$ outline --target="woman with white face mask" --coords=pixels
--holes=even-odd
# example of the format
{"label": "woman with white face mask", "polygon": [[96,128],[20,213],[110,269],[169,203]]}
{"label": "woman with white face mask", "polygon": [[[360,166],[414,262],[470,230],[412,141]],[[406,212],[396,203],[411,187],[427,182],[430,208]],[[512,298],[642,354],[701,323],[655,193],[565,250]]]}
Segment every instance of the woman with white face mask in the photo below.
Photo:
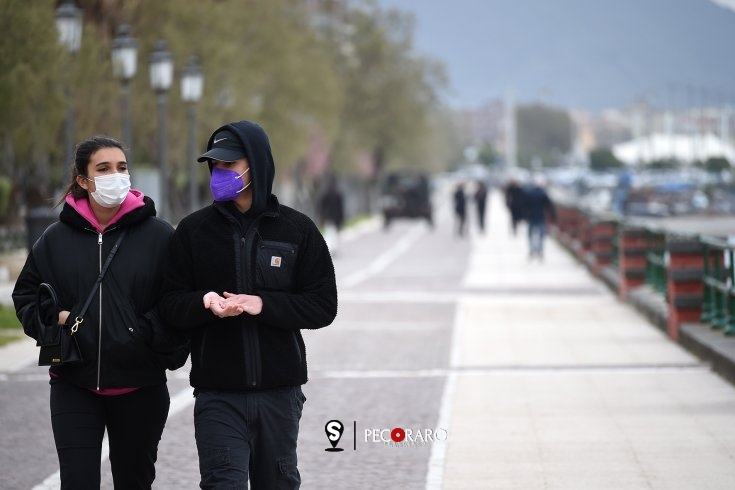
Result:
{"label": "woman with white face mask", "polygon": [[[79,326],[75,334],[83,360],[79,363],[50,366],[50,406],[52,427],[60,465],[61,488],[100,488],[100,454],[104,433],[108,432],[112,475],[115,488],[150,489],[154,478],[158,444],[166,421],[170,402],[165,371],[183,366],[188,354],[188,342],[170,331],[160,320],[157,305],[173,227],[157,217],[153,200],[131,187],[126,157],[121,144],[112,138],[97,136],[81,142],[77,147],[71,182],[61,202],[63,206],[58,221],[49,227],[34,245],[16,283],[13,296],[16,311],[27,335],[39,340],[40,332],[73,323]],[[50,301],[37,294],[43,282],[52,286],[57,301]],[[96,281],[113,249],[116,250],[100,284]]]}

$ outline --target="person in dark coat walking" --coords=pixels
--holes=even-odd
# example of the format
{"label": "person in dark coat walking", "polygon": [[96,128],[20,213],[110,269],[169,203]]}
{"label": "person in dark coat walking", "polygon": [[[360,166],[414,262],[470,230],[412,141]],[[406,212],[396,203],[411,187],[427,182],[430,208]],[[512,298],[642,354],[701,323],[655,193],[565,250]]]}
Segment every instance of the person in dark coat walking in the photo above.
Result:
{"label": "person in dark coat walking", "polygon": [[525,191],[524,204],[525,217],[528,223],[529,257],[531,259],[535,257],[542,261],[543,258],[543,243],[545,238],[547,221],[554,222],[556,218],[555,213],[555,208],[545,189],[545,179],[541,176],[536,176],[531,186]]}
{"label": "person in dark coat walking", "polygon": [[459,237],[464,236],[466,219],[466,197],[463,183],[459,183],[456,187],[453,196],[454,207],[456,222],[456,232]]}
{"label": "person in dark coat walking", "polygon": [[[109,137],[96,136],[81,142],[76,149],[70,184],[63,198],[59,221],[51,225],[34,244],[15,285],[12,295],[17,315],[27,335],[39,341],[49,331],[58,335],[62,325],[77,327],[74,335],[83,359],[79,363],[54,365],[49,368],[51,426],[59,462],[61,489],[100,488],[101,454],[104,434],[108,434],[113,487],[123,489],[150,489],[155,477],[155,462],[170,403],[165,370],[182,366],[189,354],[185,339],[177,339],[161,321],[156,309],[161,290],[168,248],[174,231],[170,224],[157,217],[154,202],[140,191],[132,189],[127,160],[121,143]],[[111,250],[116,251],[100,284],[95,283]],[[56,294],[45,299],[38,293],[42,286]]]}
{"label": "person in dark coat walking", "polygon": [[334,254],[338,251],[339,245],[340,232],[342,228],[344,219],[344,197],[337,184],[337,180],[333,175],[329,180],[327,187],[319,200],[318,209],[321,221],[324,228],[324,235],[330,250]]}
{"label": "person in dark coat walking", "polygon": [[260,125],[244,120],[223,125],[210,135],[205,153],[197,160],[207,163],[211,173],[210,186],[214,202],[182,219],[172,238],[170,265],[166,273],[160,311],[169,324],[191,336],[191,364],[190,381],[195,394],[194,421],[202,489],[247,488],[254,490],[299,488],[301,481],[297,463],[297,439],[305,397],[300,387],[308,381],[306,351],[302,330],[330,326],[337,313],[337,291],[334,268],[326,242],[315,223],[307,215],[280,203],[272,191],[276,167],[267,135]]}
{"label": "person in dark coat walking", "polygon": [[482,181],[478,181],[474,195],[474,199],[476,206],[478,225],[480,232],[484,234],[485,226],[485,220],[487,200],[488,190],[486,184]]}
{"label": "person in dark coat walking", "polygon": [[512,178],[505,187],[505,203],[510,213],[512,234],[516,235],[518,224],[523,220],[524,210],[523,198],[524,194],[523,190],[516,179]]}

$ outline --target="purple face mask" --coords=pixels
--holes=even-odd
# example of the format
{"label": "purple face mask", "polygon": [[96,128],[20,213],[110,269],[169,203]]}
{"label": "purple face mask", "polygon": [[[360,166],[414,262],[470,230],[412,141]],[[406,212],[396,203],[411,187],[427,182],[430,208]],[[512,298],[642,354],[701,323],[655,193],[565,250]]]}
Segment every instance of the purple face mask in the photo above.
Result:
{"label": "purple face mask", "polygon": [[242,176],[250,170],[250,167],[243,173],[238,175],[235,171],[215,167],[212,171],[210,183],[210,188],[213,196],[216,201],[231,201],[236,199],[240,193],[252,184],[252,181],[243,187]]}

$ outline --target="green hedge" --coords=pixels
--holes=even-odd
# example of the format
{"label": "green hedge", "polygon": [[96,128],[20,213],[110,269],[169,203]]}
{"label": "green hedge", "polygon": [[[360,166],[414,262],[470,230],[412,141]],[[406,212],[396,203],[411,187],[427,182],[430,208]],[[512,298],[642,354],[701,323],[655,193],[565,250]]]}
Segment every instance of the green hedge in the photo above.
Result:
{"label": "green hedge", "polygon": [[21,329],[22,327],[16,315],[14,308],[9,306],[0,306],[0,329],[5,328],[14,328]]}

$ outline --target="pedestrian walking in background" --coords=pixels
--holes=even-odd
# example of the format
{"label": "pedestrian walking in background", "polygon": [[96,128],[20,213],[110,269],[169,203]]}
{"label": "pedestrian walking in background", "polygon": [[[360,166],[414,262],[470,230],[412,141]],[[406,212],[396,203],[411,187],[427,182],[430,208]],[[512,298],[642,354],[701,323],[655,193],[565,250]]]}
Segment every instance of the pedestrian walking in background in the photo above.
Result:
{"label": "pedestrian walking in background", "polygon": [[529,255],[529,260],[536,256],[539,260],[543,260],[543,247],[546,231],[546,221],[555,222],[555,208],[545,189],[545,179],[539,175],[534,177],[532,185],[527,188],[523,199],[525,215],[528,225]]}
{"label": "pedestrian walking in background", "polygon": [[486,184],[482,181],[478,181],[474,195],[474,199],[476,207],[478,223],[478,226],[481,233],[484,233],[485,227],[485,221],[487,198],[488,190]]}
{"label": "pedestrian walking in background", "polygon": [[344,217],[344,197],[337,184],[337,179],[332,175],[329,180],[326,188],[319,200],[318,207],[321,222],[324,229],[324,236],[331,253],[334,255],[339,248],[340,234],[343,225]]}
{"label": "pedestrian walking in background", "polygon": [[[167,417],[170,402],[165,370],[183,366],[188,354],[186,341],[174,335],[162,324],[155,307],[160,296],[165,263],[173,228],[157,217],[153,201],[138,190],[131,190],[128,166],[122,145],[114,139],[97,135],[77,145],[71,181],[64,198],[59,221],[50,226],[32,247],[12,294],[16,311],[26,334],[38,340],[41,330],[75,322],[78,328],[75,335],[83,359],[82,363],[57,365],[50,368],[50,401],[51,423],[59,461],[61,489],[99,488],[103,435],[108,432],[111,470],[114,487],[120,489],[150,489],[154,480],[158,446]],[[42,283],[49,284],[57,296],[40,296],[47,299],[39,303],[38,294]],[[97,278],[112,249],[116,251],[101,282],[97,285]]]}
{"label": "pedestrian walking in background", "polygon": [[161,311],[166,320],[191,336],[192,352],[190,381],[195,394],[194,421],[202,489],[243,488],[259,489],[299,489],[301,479],[297,466],[297,441],[304,397],[301,387],[307,380],[306,350],[300,330],[324,328],[334,320],[337,312],[337,292],[333,264],[326,244],[317,226],[306,215],[280,203],[272,193],[275,165],[268,138],[262,127],[246,120],[224,125],[214,131],[199,162],[207,162],[211,173],[210,186],[215,202],[184,218],[175,230]]}
{"label": "pedestrian walking in background", "polygon": [[626,214],[627,203],[632,185],[633,174],[630,169],[623,169],[618,173],[617,180],[617,184],[613,192],[612,209],[615,213],[622,215]]}
{"label": "pedestrian walking in background", "polygon": [[515,178],[511,178],[505,188],[505,202],[510,214],[511,222],[511,230],[513,235],[516,236],[518,224],[524,219],[524,202],[523,204],[524,191]]}
{"label": "pedestrian walking in background", "polygon": [[456,222],[456,232],[459,237],[464,236],[466,219],[466,197],[463,183],[459,183],[456,187],[453,196],[454,209]]}

